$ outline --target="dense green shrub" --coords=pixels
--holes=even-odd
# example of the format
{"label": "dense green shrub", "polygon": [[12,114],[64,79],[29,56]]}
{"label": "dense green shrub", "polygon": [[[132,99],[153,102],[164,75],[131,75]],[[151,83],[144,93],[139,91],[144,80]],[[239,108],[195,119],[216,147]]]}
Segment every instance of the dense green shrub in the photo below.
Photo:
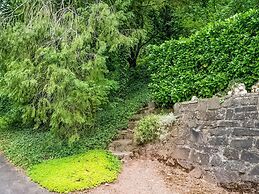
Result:
{"label": "dense green shrub", "polygon": [[170,132],[172,128],[171,128],[174,123],[176,120],[176,118],[173,113],[168,113],[170,114],[158,115],[149,115],[141,119],[134,130],[134,141],[138,144],[145,144],[157,139],[161,140],[165,139]]}
{"label": "dense green shrub", "polygon": [[217,93],[225,90],[228,86],[231,80],[238,80],[244,82],[249,89],[259,78],[259,54],[258,50],[259,40],[259,11],[255,10],[251,10],[243,14],[236,15],[226,20],[210,24],[205,28],[188,38],[179,40],[173,40],[166,42],[160,46],[155,46],[151,47],[148,60],[152,74],[152,82],[150,86],[153,96],[157,102],[163,105],[167,105],[181,101],[188,100],[193,96],[204,97],[210,97]]}
{"label": "dense green shrub", "polygon": [[142,144],[147,143],[155,139],[156,139],[157,135],[157,130],[159,127],[159,117],[156,115],[150,115],[145,117],[140,120],[137,126],[134,130],[134,141],[138,144]]}

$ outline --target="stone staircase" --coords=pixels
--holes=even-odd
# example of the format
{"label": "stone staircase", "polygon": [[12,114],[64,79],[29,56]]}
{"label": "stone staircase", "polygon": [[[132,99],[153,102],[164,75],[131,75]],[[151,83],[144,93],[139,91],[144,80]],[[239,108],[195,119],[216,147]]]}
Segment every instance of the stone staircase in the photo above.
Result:
{"label": "stone staircase", "polygon": [[123,161],[129,160],[129,159],[133,158],[134,154],[133,154],[137,149],[138,148],[133,139],[134,134],[133,131],[137,124],[140,119],[147,115],[152,113],[153,112],[155,108],[153,104],[150,103],[149,105],[143,108],[136,113],[130,120],[128,124],[128,128],[124,129],[122,129],[119,133],[117,137],[109,146],[109,151],[110,151],[116,156]]}
{"label": "stone staircase", "polygon": [[109,146],[109,150],[116,156],[120,159],[123,160],[127,160],[132,158],[133,156],[133,152],[136,147],[136,145],[134,145],[133,136],[133,131],[130,129],[125,129],[120,131],[118,136],[116,140],[112,142]]}

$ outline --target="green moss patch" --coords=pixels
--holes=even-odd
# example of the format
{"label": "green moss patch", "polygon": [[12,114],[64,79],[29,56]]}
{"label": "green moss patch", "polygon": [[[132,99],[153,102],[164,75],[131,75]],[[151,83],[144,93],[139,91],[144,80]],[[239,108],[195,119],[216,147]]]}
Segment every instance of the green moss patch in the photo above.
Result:
{"label": "green moss patch", "polygon": [[104,151],[98,150],[88,151],[87,153],[69,157],[47,161],[40,164],[36,165],[29,169],[29,173],[28,173],[32,180],[51,191],[65,193],[77,190],[89,189],[97,186],[103,183],[108,183],[112,182],[116,180],[119,173],[121,164],[119,160],[110,154]]}

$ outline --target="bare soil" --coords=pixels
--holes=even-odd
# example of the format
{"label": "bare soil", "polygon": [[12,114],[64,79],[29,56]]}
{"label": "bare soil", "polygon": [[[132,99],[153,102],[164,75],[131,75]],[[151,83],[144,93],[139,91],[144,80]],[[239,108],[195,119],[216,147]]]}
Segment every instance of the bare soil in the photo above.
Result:
{"label": "bare soil", "polygon": [[115,183],[103,185],[99,187],[88,191],[80,192],[78,193],[101,194],[225,194],[229,193],[222,188],[190,175],[191,174],[186,173],[179,169],[173,169],[166,166],[156,161],[139,159],[137,160],[127,161],[124,165],[123,170],[118,179]]}

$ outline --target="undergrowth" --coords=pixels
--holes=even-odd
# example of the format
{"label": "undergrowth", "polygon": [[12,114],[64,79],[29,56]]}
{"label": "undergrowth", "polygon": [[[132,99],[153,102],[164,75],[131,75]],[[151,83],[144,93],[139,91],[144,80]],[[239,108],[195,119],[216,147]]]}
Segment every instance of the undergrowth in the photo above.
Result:
{"label": "undergrowth", "polygon": [[133,82],[132,83],[131,87],[123,91],[126,95],[122,98],[117,98],[98,113],[95,127],[85,135],[81,137],[79,141],[71,145],[56,139],[50,132],[45,132],[33,131],[30,129],[20,129],[16,128],[5,130],[0,128],[0,150],[4,152],[5,155],[12,163],[25,169],[34,165],[50,159],[60,158],[77,154],[84,153],[89,150],[96,149],[105,149],[115,136],[116,136],[119,129],[126,127],[129,119],[138,109],[148,102],[149,98],[149,92],[147,87],[147,83],[142,80]]}

